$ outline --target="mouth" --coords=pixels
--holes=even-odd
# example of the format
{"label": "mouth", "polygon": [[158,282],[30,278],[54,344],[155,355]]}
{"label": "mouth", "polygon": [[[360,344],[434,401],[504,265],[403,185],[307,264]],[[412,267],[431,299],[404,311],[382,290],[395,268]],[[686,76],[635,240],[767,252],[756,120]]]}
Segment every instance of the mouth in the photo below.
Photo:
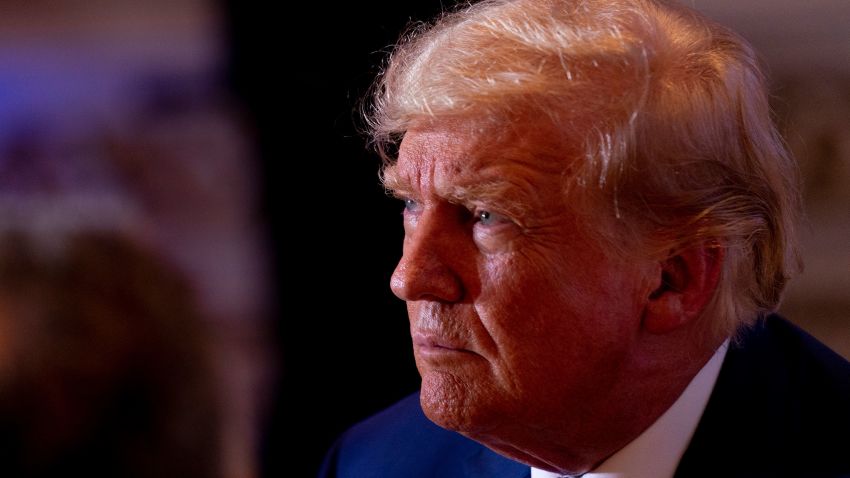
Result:
{"label": "mouth", "polygon": [[476,354],[457,341],[448,339],[435,335],[424,333],[413,333],[413,343],[416,353],[424,358],[437,358],[459,354]]}

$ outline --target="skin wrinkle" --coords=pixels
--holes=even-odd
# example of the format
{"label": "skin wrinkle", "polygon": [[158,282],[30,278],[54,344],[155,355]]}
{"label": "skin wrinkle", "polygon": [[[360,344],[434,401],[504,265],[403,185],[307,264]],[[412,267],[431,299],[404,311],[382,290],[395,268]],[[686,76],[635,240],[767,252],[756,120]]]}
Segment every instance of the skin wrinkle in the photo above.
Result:
{"label": "skin wrinkle", "polygon": [[[548,174],[559,174],[563,178],[571,177],[571,163],[564,158],[564,149],[559,146],[545,148],[538,144],[531,144],[527,136],[513,124],[507,128],[475,123],[471,126],[449,123],[454,127],[458,127],[478,138],[487,138],[487,140],[476,139],[475,148],[481,148],[466,161],[471,164],[483,164],[473,175],[462,175],[453,182],[449,189],[440,191],[440,195],[451,203],[462,205],[471,210],[477,206],[507,216],[522,229],[542,228],[545,224],[529,222],[528,218],[537,216],[543,219],[552,219],[546,213],[554,214],[542,208],[539,199],[539,185],[524,179],[532,176],[534,171],[544,172]],[[417,199],[421,177],[414,178],[399,172],[396,162],[385,166],[381,175],[384,186],[398,199]],[[496,157],[506,160],[498,168],[486,163],[487,157]],[[532,147],[536,150],[535,156],[527,153]],[[507,134],[511,135],[512,141],[503,141]],[[499,148],[491,147],[498,142]],[[435,156],[441,155],[439,150]]]}
{"label": "skin wrinkle", "polygon": [[[466,185],[462,184],[453,185],[450,190],[441,193],[442,197],[452,204],[462,205],[471,210],[476,206],[509,216],[522,226],[522,219],[527,216],[534,197],[532,185],[504,179],[502,174],[495,174],[482,171],[477,184]],[[418,188],[412,185],[410,181],[401,177],[394,166],[389,166],[384,173],[384,185],[394,196],[400,199],[416,199]],[[505,197],[518,197],[522,199],[507,201]],[[494,179],[483,179],[489,176]]]}

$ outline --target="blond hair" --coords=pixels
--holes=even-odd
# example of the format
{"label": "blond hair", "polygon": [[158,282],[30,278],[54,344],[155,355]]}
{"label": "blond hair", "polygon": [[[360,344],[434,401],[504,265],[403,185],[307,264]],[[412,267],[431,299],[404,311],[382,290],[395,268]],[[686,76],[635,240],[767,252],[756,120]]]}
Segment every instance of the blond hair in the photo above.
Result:
{"label": "blond hair", "polygon": [[725,256],[720,285],[705,314],[710,316],[716,332],[726,334],[778,306],[783,288],[798,263],[794,231],[799,208],[796,168],[771,120],[765,83],[753,49],[735,34],[688,9],[668,2],[645,0],[494,0],[481,2],[442,16],[435,24],[416,27],[397,45],[376,85],[366,115],[372,140],[387,162],[407,129],[434,122],[465,121],[504,125],[525,117],[550,122],[566,144],[573,143],[571,173],[565,180],[565,189],[606,208],[605,233],[621,251],[630,248],[661,256],[702,243],[724,248]]}

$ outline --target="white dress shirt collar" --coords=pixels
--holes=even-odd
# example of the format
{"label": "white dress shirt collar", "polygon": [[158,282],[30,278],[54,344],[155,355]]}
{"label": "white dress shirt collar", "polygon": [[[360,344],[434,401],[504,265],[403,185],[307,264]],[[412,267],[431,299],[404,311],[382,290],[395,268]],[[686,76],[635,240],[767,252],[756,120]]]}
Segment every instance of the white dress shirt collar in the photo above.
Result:
{"label": "white dress shirt collar", "polygon": [[[695,431],[715,384],[729,344],[727,339],[692,380],[672,406],[638,437],[611,456],[593,470],[583,475],[582,478],[671,478]],[[565,476],[531,467],[531,478],[560,478]]]}

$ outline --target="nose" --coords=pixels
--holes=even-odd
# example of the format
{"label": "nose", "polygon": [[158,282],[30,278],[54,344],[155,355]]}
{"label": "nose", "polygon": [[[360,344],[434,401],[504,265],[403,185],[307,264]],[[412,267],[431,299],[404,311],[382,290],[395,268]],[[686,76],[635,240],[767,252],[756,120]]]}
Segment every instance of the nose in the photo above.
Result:
{"label": "nose", "polygon": [[391,278],[391,289],[396,296],[405,301],[414,301],[427,300],[450,303],[460,301],[464,294],[463,282],[456,269],[458,262],[458,254],[463,248],[461,243],[462,238],[453,230],[454,226],[447,225],[433,214],[426,214],[418,219],[415,227],[406,228],[404,241],[403,254]]}

